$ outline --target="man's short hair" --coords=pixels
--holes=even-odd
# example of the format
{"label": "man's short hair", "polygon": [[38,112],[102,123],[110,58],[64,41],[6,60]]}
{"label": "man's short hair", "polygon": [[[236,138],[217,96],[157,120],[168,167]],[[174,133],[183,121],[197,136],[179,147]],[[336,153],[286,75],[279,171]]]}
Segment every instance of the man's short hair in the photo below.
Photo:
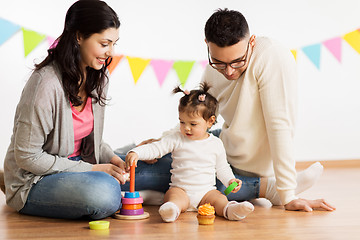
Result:
{"label": "man's short hair", "polygon": [[233,10],[229,10],[226,8],[224,9],[219,9],[214,13],[212,15],[207,21],[205,27],[205,36],[207,41],[215,44],[220,47],[224,47],[233,45],[244,39],[245,37],[249,35],[249,28],[246,20],[244,16],[240,12]]}

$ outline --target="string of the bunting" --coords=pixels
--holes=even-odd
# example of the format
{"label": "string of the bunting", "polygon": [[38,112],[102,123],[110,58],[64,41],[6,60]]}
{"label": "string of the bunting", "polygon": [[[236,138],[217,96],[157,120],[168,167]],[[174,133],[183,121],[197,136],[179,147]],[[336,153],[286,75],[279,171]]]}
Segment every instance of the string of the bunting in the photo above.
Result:
{"label": "string of the bunting", "polygon": [[[164,83],[166,77],[171,69],[175,70],[176,73],[182,86],[186,84],[188,78],[195,64],[199,64],[203,69],[207,64],[207,60],[199,61],[170,60],[156,59],[150,59],[138,57],[119,55],[113,57],[112,62],[108,68],[111,75],[118,65],[122,60],[127,59],[135,84],[136,84],[144,71],[151,64],[157,79],[160,86]],[[290,49],[296,61],[300,50],[301,50],[315,66],[318,70],[320,68],[322,45],[336,58],[340,64],[342,60],[342,45],[343,41],[347,42],[356,52],[360,54],[360,29],[358,29],[340,36],[325,40],[319,43],[305,46],[298,49]],[[26,57],[40,44],[46,40],[50,47],[54,42],[54,38],[25,28],[4,19],[0,18],[0,26],[1,32],[0,39],[0,47],[3,44],[19,31],[21,31],[23,36],[24,56]]]}
{"label": "string of the bunting", "polygon": [[[323,46],[337,59],[340,64],[342,60],[342,44],[344,39],[356,52],[360,54],[360,29],[357,29],[342,36],[336,37],[322,41],[322,42],[302,47],[301,49],[304,53],[316,67],[318,69],[320,69],[321,53],[321,46]],[[300,50],[292,49],[291,51],[297,60],[297,52]]]}

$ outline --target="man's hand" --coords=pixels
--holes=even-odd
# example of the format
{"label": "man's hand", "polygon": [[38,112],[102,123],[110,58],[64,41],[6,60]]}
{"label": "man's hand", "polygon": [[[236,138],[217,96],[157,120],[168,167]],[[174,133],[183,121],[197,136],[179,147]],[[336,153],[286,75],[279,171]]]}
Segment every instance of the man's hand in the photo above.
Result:
{"label": "man's hand", "polygon": [[322,209],[327,211],[331,211],[336,210],[336,208],[328,203],[326,200],[322,199],[313,200],[301,199],[295,199],[285,205],[285,209],[288,210],[296,211],[297,210],[302,210],[308,212],[314,211],[312,210],[314,209]]}

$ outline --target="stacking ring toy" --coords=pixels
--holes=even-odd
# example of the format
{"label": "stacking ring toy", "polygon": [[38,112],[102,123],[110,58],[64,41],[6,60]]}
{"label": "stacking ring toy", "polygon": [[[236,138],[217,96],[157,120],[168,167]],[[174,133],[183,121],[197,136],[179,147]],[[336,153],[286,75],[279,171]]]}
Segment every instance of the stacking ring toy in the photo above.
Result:
{"label": "stacking ring toy", "polygon": [[238,183],[235,181],[229,185],[225,190],[224,193],[226,196],[231,193],[234,189],[235,188],[238,186]]}
{"label": "stacking ring toy", "polygon": [[89,222],[89,225],[90,229],[95,230],[101,230],[108,229],[110,224],[110,222],[108,221],[93,221]]}
{"label": "stacking ring toy", "polygon": [[125,192],[125,194],[124,198],[139,198],[140,197],[139,192]]}
{"label": "stacking ring toy", "polygon": [[133,164],[130,168],[130,192],[125,192],[124,196],[121,201],[122,202],[122,206],[119,212],[114,214],[113,216],[118,219],[125,220],[130,220],[145,219],[149,217],[149,213],[148,212],[144,212],[144,210],[142,206],[143,200],[139,193],[135,191],[135,164]]}
{"label": "stacking ring toy", "polygon": [[135,209],[131,210],[123,209],[123,207],[120,211],[120,214],[123,215],[132,215],[130,216],[136,215],[140,215],[144,214],[144,210],[143,208],[139,209]]}
{"label": "stacking ring toy", "polygon": [[122,204],[122,209],[130,210],[141,209],[142,209],[142,204]]}
{"label": "stacking ring toy", "polygon": [[124,198],[126,197],[122,198],[122,204],[129,204],[127,205],[132,204],[141,204],[143,203],[143,199],[141,198]]}

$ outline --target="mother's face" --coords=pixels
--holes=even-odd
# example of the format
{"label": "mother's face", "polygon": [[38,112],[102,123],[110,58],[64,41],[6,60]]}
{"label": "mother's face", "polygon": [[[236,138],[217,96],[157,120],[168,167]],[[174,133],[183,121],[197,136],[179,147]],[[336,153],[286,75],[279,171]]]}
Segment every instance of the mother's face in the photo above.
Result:
{"label": "mother's face", "polygon": [[99,70],[103,67],[107,58],[114,56],[114,47],[119,38],[119,29],[113,28],[108,28],[102,32],[93,34],[88,38],[85,39],[80,36],[78,39],[78,42],[80,46],[81,62],[81,66],[85,72],[86,67],[90,67],[94,69]]}

